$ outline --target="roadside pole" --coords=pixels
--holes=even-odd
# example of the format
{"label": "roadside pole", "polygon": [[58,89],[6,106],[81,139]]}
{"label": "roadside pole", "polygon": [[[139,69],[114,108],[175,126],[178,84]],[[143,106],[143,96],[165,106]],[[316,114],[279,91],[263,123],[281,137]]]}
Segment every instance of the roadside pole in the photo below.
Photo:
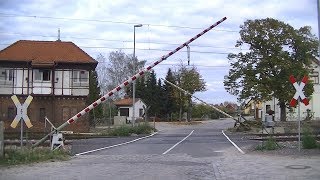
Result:
{"label": "roadside pole", "polygon": [[21,129],[20,136],[20,141],[21,139],[20,146],[22,150],[23,144],[23,120],[20,120]]}
{"label": "roadside pole", "polygon": [[293,97],[290,102],[290,106],[293,107],[295,107],[296,104],[298,104],[298,149],[300,153],[301,147],[301,137],[300,130],[301,132],[300,123],[300,101],[302,101],[303,102],[305,106],[309,105],[309,101],[306,97],[303,91],[303,89],[308,81],[308,76],[304,76],[300,83],[298,83],[293,75],[290,75],[289,80],[292,84],[294,87],[296,91]]}
{"label": "roadside pole", "polygon": [[0,158],[4,157],[4,122],[2,121],[0,121]]}
{"label": "roadside pole", "polygon": [[300,116],[300,99],[298,102],[298,149],[300,153],[301,149],[301,138],[300,131],[301,133],[300,123],[301,125]]}

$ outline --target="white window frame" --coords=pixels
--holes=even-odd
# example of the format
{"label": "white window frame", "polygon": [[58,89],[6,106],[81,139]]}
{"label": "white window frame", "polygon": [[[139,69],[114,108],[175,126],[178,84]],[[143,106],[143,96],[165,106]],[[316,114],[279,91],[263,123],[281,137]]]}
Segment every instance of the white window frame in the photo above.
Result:
{"label": "white window frame", "polygon": [[[37,82],[50,82],[51,80],[51,70],[47,69],[34,69],[34,76],[33,74],[34,78],[34,81]],[[43,72],[46,71],[50,72],[49,73],[48,78],[49,78],[48,80],[44,80],[44,76]],[[39,77],[36,76],[40,75],[39,76]]]}
{"label": "white window frame", "polygon": [[0,76],[4,76],[4,79],[0,79],[2,81],[8,82],[12,82],[14,78],[14,69],[2,69],[1,67],[0,72],[1,73]]}
{"label": "white window frame", "polygon": [[311,73],[310,78],[313,82],[311,83],[315,84],[319,84],[319,72],[315,71]]}
{"label": "white window frame", "polygon": [[[72,82],[75,83],[88,83],[89,81],[89,72],[84,70],[76,70],[72,71],[73,75],[72,73],[72,79],[73,77]],[[84,74],[86,74],[86,77],[81,77],[82,72]]]}

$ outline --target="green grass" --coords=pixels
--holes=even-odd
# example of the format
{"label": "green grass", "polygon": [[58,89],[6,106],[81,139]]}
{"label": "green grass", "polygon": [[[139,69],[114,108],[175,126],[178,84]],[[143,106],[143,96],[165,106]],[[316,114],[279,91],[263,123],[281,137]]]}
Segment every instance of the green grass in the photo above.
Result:
{"label": "green grass", "polygon": [[24,148],[26,149],[17,149],[15,150],[11,149],[5,150],[5,153],[4,158],[0,158],[0,165],[5,166],[11,165],[26,164],[37,162],[41,162],[51,160],[68,160],[70,156],[69,152],[68,152],[64,150],[58,150],[52,151],[48,148],[42,148],[30,149]]}
{"label": "green grass", "polygon": [[275,150],[279,148],[280,148],[278,144],[277,144],[275,139],[273,137],[269,137],[267,141],[265,141],[260,145],[259,145],[254,149],[257,150],[262,150],[260,151],[267,150]]}
{"label": "green grass", "polygon": [[155,130],[154,128],[149,125],[149,123],[143,123],[138,125],[137,125],[133,127],[132,126],[128,126],[126,125],[118,127],[113,129],[108,132],[104,133],[105,135],[114,136],[130,136],[132,134],[149,134]]}

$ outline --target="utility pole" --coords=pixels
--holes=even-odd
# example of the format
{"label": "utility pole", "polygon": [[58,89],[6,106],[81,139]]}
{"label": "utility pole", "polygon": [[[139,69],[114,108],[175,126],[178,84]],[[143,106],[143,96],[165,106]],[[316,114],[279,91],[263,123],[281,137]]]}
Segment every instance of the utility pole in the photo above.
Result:
{"label": "utility pole", "polygon": [[[133,81],[133,91],[132,106],[133,111],[132,116],[132,124],[134,127],[135,121],[135,94],[136,84],[135,82],[137,81]],[[139,25],[134,25],[134,41],[133,56],[133,69],[135,74],[136,72],[136,66],[135,62],[136,58],[135,53],[135,29],[136,27],[140,27],[144,26],[141,24],[137,24]]]}

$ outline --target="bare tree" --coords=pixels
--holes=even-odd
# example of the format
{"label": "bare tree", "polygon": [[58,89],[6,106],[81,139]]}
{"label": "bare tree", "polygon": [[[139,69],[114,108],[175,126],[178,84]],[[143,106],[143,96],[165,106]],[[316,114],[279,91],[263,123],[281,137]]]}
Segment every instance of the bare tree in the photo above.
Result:
{"label": "bare tree", "polygon": [[[101,54],[98,55],[97,60],[99,63],[97,69],[99,78],[99,82],[101,89],[102,92],[105,93],[114,88],[125,80],[132,76],[133,75],[140,69],[144,67],[146,61],[140,61],[136,58],[135,58],[131,55],[132,54],[128,55],[121,51],[114,51],[109,53],[108,59],[104,56]],[[122,90],[117,94],[115,94],[115,98],[119,98],[124,96],[124,90]],[[133,68],[136,67],[135,69]]]}

